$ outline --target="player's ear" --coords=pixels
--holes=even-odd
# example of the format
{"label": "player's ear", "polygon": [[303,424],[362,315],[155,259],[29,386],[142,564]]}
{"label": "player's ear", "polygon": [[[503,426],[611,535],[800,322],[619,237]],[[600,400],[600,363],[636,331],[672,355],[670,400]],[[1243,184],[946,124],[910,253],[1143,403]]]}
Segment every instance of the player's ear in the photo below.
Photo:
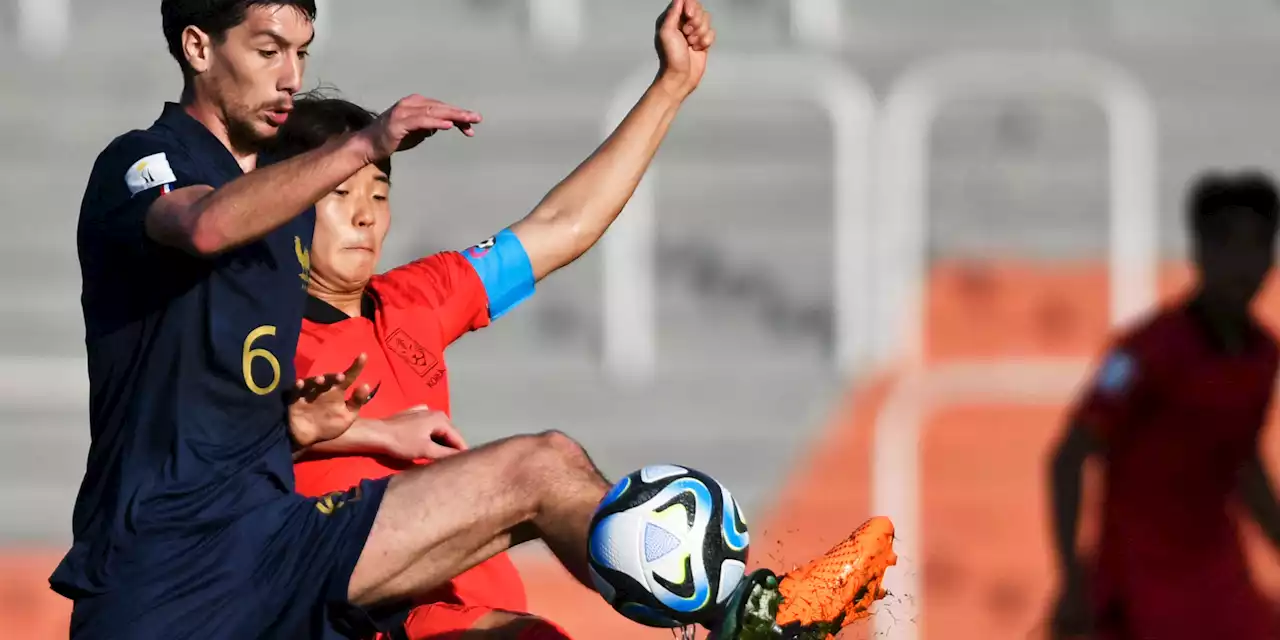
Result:
{"label": "player's ear", "polygon": [[211,64],[212,38],[205,32],[194,26],[187,26],[182,33],[181,39],[183,52],[189,67],[195,75],[208,70]]}

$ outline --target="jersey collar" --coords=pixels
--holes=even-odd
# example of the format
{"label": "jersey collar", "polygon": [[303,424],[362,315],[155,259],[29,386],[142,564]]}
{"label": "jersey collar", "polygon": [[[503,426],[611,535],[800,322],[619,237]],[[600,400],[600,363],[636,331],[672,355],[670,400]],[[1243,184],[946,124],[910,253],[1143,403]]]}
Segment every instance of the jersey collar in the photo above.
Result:
{"label": "jersey collar", "polygon": [[[1197,296],[1193,296],[1185,303],[1184,308],[1186,313],[1206,344],[1216,351],[1227,352],[1231,350],[1227,343],[1215,329],[1205,308],[1203,300]],[[1242,344],[1245,349],[1255,346],[1256,341],[1262,339],[1262,331],[1250,314],[1243,329]]]}
{"label": "jersey collar", "polygon": [[179,103],[167,102],[157,123],[171,130],[193,156],[204,158],[216,165],[222,171],[234,174],[243,174],[243,171],[230,150],[203,124],[194,118]]}
{"label": "jersey collar", "polygon": [[[304,312],[304,319],[317,324],[335,324],[351,319],[346,313],[325,301],[309,294]],[[377,299],[367,288],[362,296],[361,313],[362,317],[371,321],[375,320],[377,309]]]}

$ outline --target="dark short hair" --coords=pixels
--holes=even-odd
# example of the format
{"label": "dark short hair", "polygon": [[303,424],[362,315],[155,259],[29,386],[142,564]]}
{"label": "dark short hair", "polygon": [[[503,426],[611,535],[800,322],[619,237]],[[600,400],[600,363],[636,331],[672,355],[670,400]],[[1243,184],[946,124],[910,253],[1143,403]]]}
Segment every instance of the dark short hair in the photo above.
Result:
{"label": "dark short hair", "polygon": [[1280,198],[1274,180],[1263,171],[1249,170],[1237,173],[1209,172],[1201,175],[1194,183],[1189,193],[1187,210],[1189,218],[1189,225],[1196,237],[1212,230],[1228,215],[1235,215],[1239,212],[1250,212],[1263,218],[1274,236],[1280,216]]}
{"label": "dark short hair", "polygon": [[[272,155],[279,159],[284,159],[319,148],[335,137],[361,130],[371,125],[377,119],[377,114],[344,99],[337,97],[332,89],[323,88],[296,95],[294,100],[293,110],[275,138]],[[391,163],[389,158],[375,164],[389,176],[391,172]]]}
{"label": "dark short hair", "polygon": [[277,7],[292,7],[302,12],[313,23],[317,16],[316,0],[161,0],[162,29],[170,52],[186,74],[190,71],[182,49],[182,33],[189,26],[194,26],[217,40],[223,39],[227,31],[244,22],[249,9],[256,6]]}

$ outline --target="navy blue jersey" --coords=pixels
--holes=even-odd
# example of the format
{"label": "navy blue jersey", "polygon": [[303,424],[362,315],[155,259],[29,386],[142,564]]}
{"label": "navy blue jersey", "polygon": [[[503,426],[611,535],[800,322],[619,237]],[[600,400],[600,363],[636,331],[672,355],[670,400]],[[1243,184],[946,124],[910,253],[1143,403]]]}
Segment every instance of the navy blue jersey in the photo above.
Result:
{"label": "navy blue jersey", "polygon": [[[84,195],[78,229],[90,391],[91,448],[73,519],[74,545],[51,579],[54,589],[73,598],[99,594],[129,581],[156,554],[180,555],[194,550],[164,541],[190,540],[224,531],[237,518],[294,490],[284,394],[295,380],[293,362],[305,299],[314,211],[304,213],[262,240],[206,260],[150,241],[144,229],[147,208],[166,192],[194,185],[219,187],[243,174],[233,156],[214,135],[177,105],[169,103],[150,129],[130,132],[114,140],[98,157]],[[155,563],[182,561],[160,556]]]}

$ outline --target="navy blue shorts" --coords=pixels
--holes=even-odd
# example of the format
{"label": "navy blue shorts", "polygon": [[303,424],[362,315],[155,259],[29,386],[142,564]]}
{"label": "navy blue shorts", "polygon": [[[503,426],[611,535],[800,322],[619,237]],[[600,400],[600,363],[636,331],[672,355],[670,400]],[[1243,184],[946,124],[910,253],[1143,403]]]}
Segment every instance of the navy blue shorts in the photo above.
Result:
{"label": "navy blue shorts", "polygon": [[119,580],[108,593],[77,600],[73,609],[71,636],[74,640],[231,639],[273,638],[302,639],[372,636],[381,615],[360,610],[347,603],[349,580],[361,554],[389,482],[385,479],[364,481],[347,491],[315,499],[293,494],[269,503],[219,530],[145,541],[145,554],[135,547],[120,555],[115,577]]}

